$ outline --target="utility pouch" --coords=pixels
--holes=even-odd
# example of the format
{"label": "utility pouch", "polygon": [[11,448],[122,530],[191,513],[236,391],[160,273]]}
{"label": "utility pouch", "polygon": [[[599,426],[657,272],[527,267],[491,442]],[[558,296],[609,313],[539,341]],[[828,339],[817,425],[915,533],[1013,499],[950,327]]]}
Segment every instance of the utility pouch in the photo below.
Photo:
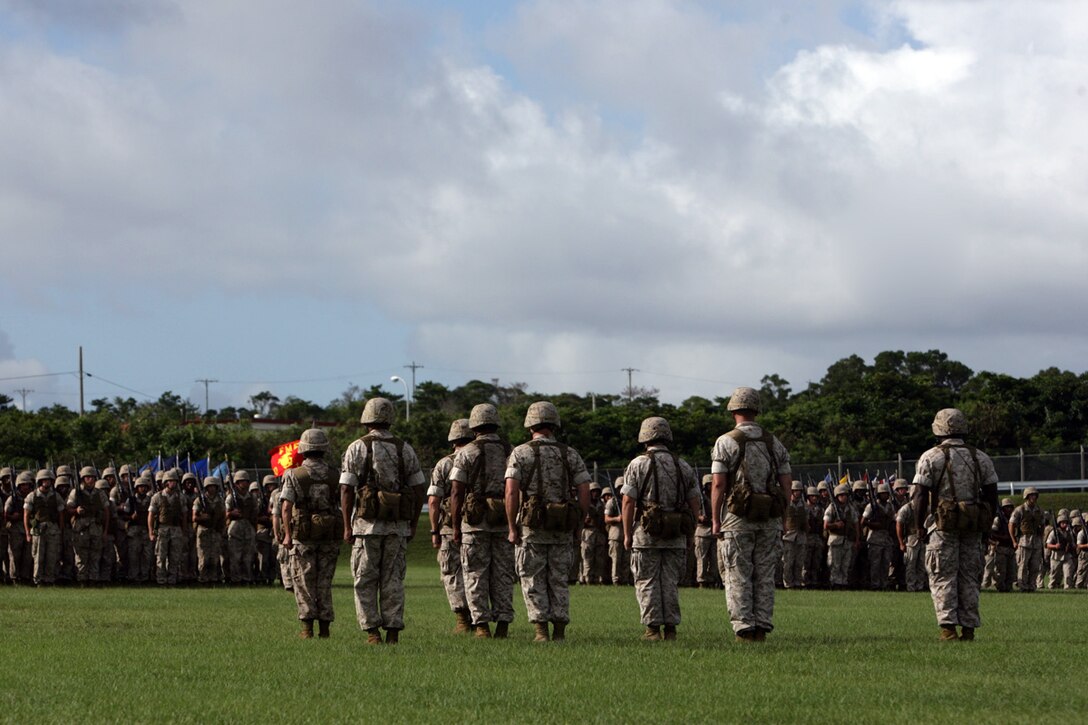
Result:
{"label": "utility pouch", "polygon": [[381,521],[396,521],[401,519],[401,505],[403,496],[399,493],[395,493],[384,491],[377,491],[377,513],[376,520]]}
{"label": "utility pouch", "polygon": [[464,518],[467,524],[471,526],[478,526],[484,521],[487,510],[487,505],[483,496],[479,495],[474,492],[471,492],[466,496],[464,508]]}
{"label": "utility pouch", "polygon": [[360,503],[359,507],[361,518],[368,520],[376,520],[378,516],[378,502],[377,491],[373,488],[369,486],[363,486],[360,496]]}
{"label": "utility pouch", "polygon": [[684,510],[679,513],[681,518],[680,523],[680,533],[686,537],[691,537],[695,535],[696,521],[694,516],[690,510]]}
{"label": "utility pouch", "polygon": [[343,525],[341,517],[333,514],[312,514],[309,518],[310,526],[311,540],[324,542],[329,541],[338,541],[342,536],[342,529]]}
{"label": "utility pouch", "polygon": [[507,519],[504,499],[500,498],[487,498],[484,519],[489,526],[505,526],[507,523]]}
{"label": "utility pouch", "polygon": [[568,505],[565,503],[549,503],[545,505],[544,524],[543,528],[548,531],[570,531],[568,520]]}
{"label": "utility pouch", "polygon": [[751,493],[749,497],[749,502],[748,511],[746,517],[749,522],[754,523],[762,523],[768,521],[771,517],[772,509],[774,506],[775,497],[769,494],[763,494]]}
{"label": "utility pouch", "polygon": [[661,517],[661,538],[666,539],[676,538],[682,534],[682,514],[678,512],[663,513]]}
{"label": "utility pouch", "polygon": [[959,507],[955,501],[944,499],[940,499],[936,508],[936,529],[943,532],[955,532],[959,531]]}
{"label": "utility pouch", "polygon": [[292,516],[293,536],[296,540],[303,541],[313,541],[313,531],[310,517],[306,516]]}
{"label": "utility pouch", "polygon": [[978,531],[984,506],[979,504],[962,502],[959,502],[957,506],[957,517],[958,531],[962,533],[974,533]]}
{"label": "utility pouch", "polygon": [[529,497],[522,505],[519,517],[520,524],[531,529],[540,529],[544,528],[545,518],[545,508],[541,498],[535,495]]}
{"label": "utility pouch", "polygon": [[748,516],[752,493],[750,488],[743,485],[733,487],[727,500],[726,507],[728,512],[737,516],[746,517]]}
{"label": "utility pouch", "polygon": [[780,484],[776,482],[769,486],[767,495],[771,496],[771,500],[769,510],[769,518],[781,518],[784,514],[787,503],[786,497]]}
{"label": "utility pouch", "polygon": [[650,536],[656,538],[662,538],[664,529],[663,513],[656,503],[651,503],[644,508],[639,518],[639,522],[644,531]]}

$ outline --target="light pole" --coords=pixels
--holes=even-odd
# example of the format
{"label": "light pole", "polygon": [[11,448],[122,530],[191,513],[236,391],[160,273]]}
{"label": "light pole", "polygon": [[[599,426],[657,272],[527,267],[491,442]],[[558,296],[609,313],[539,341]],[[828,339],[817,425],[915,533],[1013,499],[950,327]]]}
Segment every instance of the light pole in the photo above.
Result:
{"label": "light pole", "polygon": [[406,416],[406,421],[410,421],[410,394],[407,382],[399,376],[394,375],[389,379],[393,382],[400,382],[404,387],[406,395],[405,394]]}

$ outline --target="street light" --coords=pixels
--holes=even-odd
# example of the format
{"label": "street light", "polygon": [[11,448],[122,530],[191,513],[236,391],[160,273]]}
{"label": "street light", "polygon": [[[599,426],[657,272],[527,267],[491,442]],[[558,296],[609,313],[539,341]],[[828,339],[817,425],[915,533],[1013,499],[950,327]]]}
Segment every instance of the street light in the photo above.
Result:
{"label": "street light", "polygon": [[406,416],[406,421],[410,421],[410,395],[407,382],[399,376],[394,375],[389,379],[393,382],[400,382],[404,387],[406,395],[405,394]]}

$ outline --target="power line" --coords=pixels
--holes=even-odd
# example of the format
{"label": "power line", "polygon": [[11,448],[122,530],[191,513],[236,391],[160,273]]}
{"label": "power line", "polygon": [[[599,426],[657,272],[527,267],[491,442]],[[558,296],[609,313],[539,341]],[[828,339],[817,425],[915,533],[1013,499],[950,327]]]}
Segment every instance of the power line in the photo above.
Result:
{"label": "power line", "polygon": [[68,375],[77,375],[78,371],[65,371],[63,372],[49,373],[14,376],[0,378],[0,382],[50,377],[54,377]]}
{"label": "power line", "polygon": [[209,383],[218,383],[218,380],[210,379],[204,378],[206,379],[198,379],[194,382],[203,383],[205,388],[205,415],[207,415],[209,407]]}
{"label": "power line", "polygon": [[85,370],[84,375],[89,378],[93,378],[127,391],[149,399],[154,399],[155,396],[153,396],[107,379],[99,375],[95,375]]}
{"label": "power line", "polygon": [[628,389],[627,387],[629,401],[633,400],[632,373],[640,370],[630,367],[625,368],[621,368],[621,371],[626,371],[628,376]]}
{"label": "power line", "polygon": [[22,399],[22,410],[25,414],[26,410],[26,396],[30,393],[36,392],[33,389],[21,388],[13,391],[21,395]]}

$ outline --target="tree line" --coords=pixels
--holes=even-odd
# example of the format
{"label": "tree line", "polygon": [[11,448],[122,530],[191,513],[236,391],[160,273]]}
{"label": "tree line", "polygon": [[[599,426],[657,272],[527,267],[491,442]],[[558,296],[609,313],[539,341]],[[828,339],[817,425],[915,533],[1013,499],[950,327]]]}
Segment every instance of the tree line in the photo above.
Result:
{"label": "tree line", "polygon": [[[678,405],[660,402],[654,389],[638,388],[614,395],[532,392],[522,383],[502,385],[472,379],[455,389],[429,380],[417,384],[409,421],[403,417],[403,396],[376,385],[366,389],[352,385],[327,405],[265,391],[250,397],[248,406],[210,411],[203,417],[191,402],[168,390],[155,401],[139,402],[132,398],[95,399],[84,417],[61,404],[31,412],[19,411],[8,396],[0,395],[0,465],[80,463],[143,462],[161,453],[228,458],[240,465],[268,466],[268,449],[296,437],[315,420],[335,424],[329,431],[334,450],[340,452],[363,431],[358,422],[365,399],[379,395],[397,402],[401,414],[393,432],[411,441],[427,466],[449,450],[446,438],[451,419],[466,416],[474,404],[491,401],[499,408],[504,434],[513,445],[528,439],[521,421],[530,402],[544,398],[556,403],[564,422],[563,439],[580,451],[585,459],[609,468],[622,467],[639,449],[635,439],[643,417],[660,414],[671,421],[677,451],[697,465],[708,465],[711,443],[733,425],[725,409],[729,391],[712,399],[692,395]],[[885,351],[869,363],[856,354],[834,362],[823,377],[797,392],[778,374],[767,374],[760,382],[764,411],[760,421],[785,442],[795,462],[822,463],[842,458],[857,461],[891,459],[898,453],[916,455],[933,444],[930,424],[936,409],[959,406],[972,422],[972,442],[994,455],[1016,453],[1020,448],[1037,453],[1076,451],[1085,441],[1088,424],[1088,374],[1049,368],[1027,378],[972,370],[939,350],[920,352]],[[253,415],[294,421],[288,430],[258,431],[252,425]]]}

